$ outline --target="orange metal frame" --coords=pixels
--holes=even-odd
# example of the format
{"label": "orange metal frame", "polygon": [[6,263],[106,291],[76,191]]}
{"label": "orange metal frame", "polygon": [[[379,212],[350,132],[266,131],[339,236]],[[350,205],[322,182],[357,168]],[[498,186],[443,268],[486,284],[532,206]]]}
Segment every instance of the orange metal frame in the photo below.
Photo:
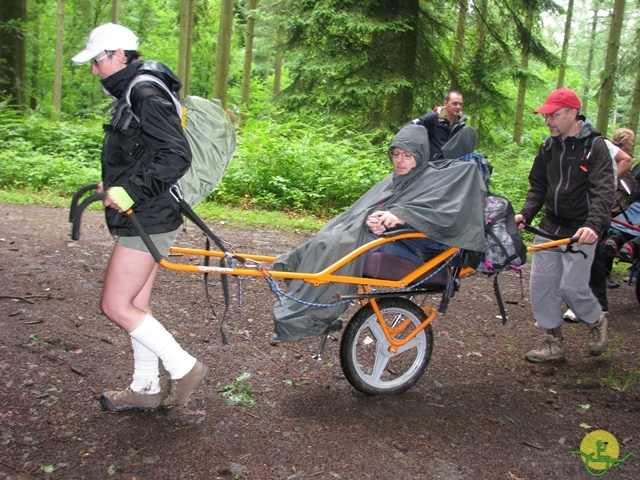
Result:
{"label": "orange metal frame", "polygon": [[[248,261],[252,266],[235,267],[231,268],[174,263],[164,259],[157,262],[164,268],[182,272],[205,273],[252,277],[268,276],[280,279],[299,279],[317,286],[322,284],[333,283],[355,284],[360,286],[360,292],[370,292],[371,287],[383,287],[401,289],[408,288],[411,283],[429,271],[439,266],[459,251],[457,247],[450,247],[435,257],[431,259],[406,276],[398,280],[389,280],[338,275],[335,272],[348,263],[370,250],[387,242],[413,238],[427,238],[423,233],[412,232],[377,239],[359,247],[320,272],[314,273],[270,270],[266,274],[263,264],[274,264],[276,256],[234,253],[234,256]],[[422,323],[403,338],[398,338],[411,323],[408,319],[393,327],[388,326],[385,322],[375,297],[361,300],[362,306],[369,302],[390,345],[389,349],[391,353],[396,353],[400,347],[408,343],[431,323],[437,312],[431,307],[424,307],[423,310],[427,317]],[[226,252],[177,247],[171,247],[171,253],[194,256],[221,258],[226,256]],[[571,243],[571,239],[567,238],[527,247],[528,253]],[[459,277],[464,278],[475,270],[467,268],[459,272]]]}

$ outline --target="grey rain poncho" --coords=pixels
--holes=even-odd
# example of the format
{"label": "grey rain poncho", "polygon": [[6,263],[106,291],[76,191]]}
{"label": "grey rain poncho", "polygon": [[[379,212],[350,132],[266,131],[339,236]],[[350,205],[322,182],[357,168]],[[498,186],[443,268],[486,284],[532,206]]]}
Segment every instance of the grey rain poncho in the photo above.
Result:
{"label": "grey rain poncho", "polygon": [[[436,165],[428,163],[429,151],[428,133],[424,127],[409,123],[395,135],[390,147],[412,152],[417,166],[405,175],[392,174],[375,185],[343,213],[329,221],[315,237],[290,252],[277,256],[273,270],[317,273],[369,241],[369,230],[365,224],[366,217],[376,211],[385,210],[394,214],[416,229],[438,242],[463,249],[485,252],[483,202],[486,190],[475,162],[443,161]],[[301,280],[290,280],[288,284],[288,295],[294,299],[283,297],[274,305],[275,339],[285,341],[294,340],[321,334],[347,309],[348,304],[329,306],[314,306],[308,304],[335,304],[335,294],[353,294],[357,289],[356,285],[333,283],[316,286]],[[361,256],[335,272],[340,275],[362,276],[365,257]]]}

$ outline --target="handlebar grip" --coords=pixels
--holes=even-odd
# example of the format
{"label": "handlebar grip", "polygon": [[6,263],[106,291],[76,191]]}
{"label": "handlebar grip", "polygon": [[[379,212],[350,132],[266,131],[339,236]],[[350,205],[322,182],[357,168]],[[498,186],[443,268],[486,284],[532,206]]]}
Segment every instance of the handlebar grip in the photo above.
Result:
{"label": "handlebar grip", "polygon": [[87,184],[79,188],[73,196],[71,201],[71,205],[69,215],[69,222],[73,223],[74,215],[78,207],[78,203],[80,199],[84,194],[90,190],[97,190],[99,183],[90,183],[92,184]]}
{"label": "handlebar grip", "polygon": [[82,187],[76,192],[72,198],[71,206],[69,214],[69,220],[72,225],[72,232],[71,236],[72,240],[76,241],[80,239],[81,218],[84,211],[87,207],[90,204],[97,201],[102,201],[106,196],[105,192],[99,193],[95,193],[86,198],[81,203],[77,203],[84,193],[97,188],[98,184],[95,184],[89,184]]}

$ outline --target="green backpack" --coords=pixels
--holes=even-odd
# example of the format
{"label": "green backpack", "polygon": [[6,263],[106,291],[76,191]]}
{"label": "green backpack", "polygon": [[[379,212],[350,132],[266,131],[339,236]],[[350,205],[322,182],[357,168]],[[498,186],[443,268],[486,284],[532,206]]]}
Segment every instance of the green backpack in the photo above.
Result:
{"label": "green backpack", "polygon": [[135,77],[128,86],[124,96],[127,106],[131,107],[130,94],[134,85],[140,82],[152,82],[160,87],[174,103],[192,152],[192,163],[185,175],[178,180],[177,184],[183,199],[192,207],[207,197],[215,188],[221,179],[234,154],[236,147],[236,139],[234,126],[218,99],[209,100],[196,96],[187,96],[180,102],[162,81],[153,75],[142,74]]}

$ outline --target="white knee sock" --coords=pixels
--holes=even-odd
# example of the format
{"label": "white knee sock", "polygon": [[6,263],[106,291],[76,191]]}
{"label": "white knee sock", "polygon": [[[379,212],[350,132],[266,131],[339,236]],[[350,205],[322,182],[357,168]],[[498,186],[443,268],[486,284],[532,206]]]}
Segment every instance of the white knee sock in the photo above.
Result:
{"label": "white knee sock", "polygon": [[177,342],[171,334],[153,317],[147,314],[139,326],[134,331],[130,332],[130,336],[136,340],[159,357],[172,379],[179,379],[183,377],[192,369],[196,362],[195,358],[187,353]]}
{"label": "white knee sock", "polygon": [[134,370],[132,382],[130,388],[136,392],[148,394],[160,393],[159,366],[159,360],[158,356],[131,336],[131,340],[134,354]]}

